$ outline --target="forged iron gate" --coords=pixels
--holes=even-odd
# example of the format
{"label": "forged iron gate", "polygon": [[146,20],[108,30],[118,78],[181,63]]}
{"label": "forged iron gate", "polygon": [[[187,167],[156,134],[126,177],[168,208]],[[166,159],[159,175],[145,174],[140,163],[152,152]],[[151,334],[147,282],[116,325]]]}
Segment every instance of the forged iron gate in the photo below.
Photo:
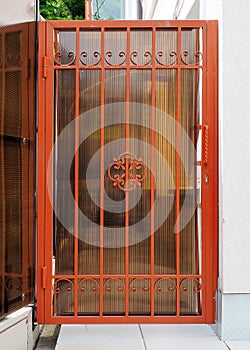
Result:
{"label": "forged iron gate", "polygon": [[37,274],[38,322],[43,323],[187,323],[214,322],[217,267],[217,23],[213,21],[52,21],[39,24],[39,112],[38,145],[38,266]]}

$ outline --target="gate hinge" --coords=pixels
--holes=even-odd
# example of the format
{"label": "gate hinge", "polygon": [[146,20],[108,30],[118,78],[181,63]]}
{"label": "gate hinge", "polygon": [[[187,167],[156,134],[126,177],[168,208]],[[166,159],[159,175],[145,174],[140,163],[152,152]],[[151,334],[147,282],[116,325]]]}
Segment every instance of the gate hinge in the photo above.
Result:
{"label": "gate hinge", "polygon": [[209,151],[208,142],[208,125],[197,125],[197,129],[202,131],[202,160],[197,162],[197,165],[202,166],[207,166],[208,164],[208,149]]}
{"label": "gate hinge", "polygon": [[30,58],[27,58],[25,61],[25,68],[24,75],[26,79],[29,79],[30,77],[30,69],[31,63]]}
{"label": "gate hinge", "polygon": [[47,56],[44,56],[42,60],[42,76],[43,78],[47,78],[47,74],[49,61]]}
{"label": "gate hinge", "polygon": [[47,267],[42,267],[41,276],[41,280],[42,288],[45,289],[47,285]]}

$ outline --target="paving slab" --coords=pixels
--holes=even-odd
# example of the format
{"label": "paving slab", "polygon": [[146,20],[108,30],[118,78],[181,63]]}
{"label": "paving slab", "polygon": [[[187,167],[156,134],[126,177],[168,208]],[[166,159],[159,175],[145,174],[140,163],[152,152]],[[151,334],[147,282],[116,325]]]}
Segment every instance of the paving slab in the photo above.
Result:
{"label": "paving slab", "polygon": [[141,325],[142,332],[145,344],[146,344],[146,350],[164,350],[168,349],[175,350],[182,350],[186,349],[199,350],[228,350],[228,349],[225,343],[221,342],[212,329],[209,325]]}
{"label": "paving slab", "polygon": [[226,341],[226,343],[229,349],[232,350],[250,350],[250,340],[246,341]]}
{"label": "paving slab", "polygon": [[62,325],[56,347],[56,350],[119,350],[145,350],[145,348],[141,334],[140,329],[138,325]]}

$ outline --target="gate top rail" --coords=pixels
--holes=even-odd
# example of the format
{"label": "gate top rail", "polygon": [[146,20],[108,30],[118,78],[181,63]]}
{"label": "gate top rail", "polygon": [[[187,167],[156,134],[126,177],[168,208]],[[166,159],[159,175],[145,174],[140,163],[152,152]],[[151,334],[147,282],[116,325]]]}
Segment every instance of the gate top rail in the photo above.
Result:
{"label": "gate top rail", "polygon": [[153,28],[160,27],[161,29],[165,27],[168,28],[177,28],[181,27],[186,28],[201,28],[205,27],[208,21],[202,20],[97,20],[59,20],[61,21],[55,20],[50,20],[45,22],[49,24],[56,28],[77,28],[75,27],[85,28],[129,28],[127,27],[139,29],[142,28]]}

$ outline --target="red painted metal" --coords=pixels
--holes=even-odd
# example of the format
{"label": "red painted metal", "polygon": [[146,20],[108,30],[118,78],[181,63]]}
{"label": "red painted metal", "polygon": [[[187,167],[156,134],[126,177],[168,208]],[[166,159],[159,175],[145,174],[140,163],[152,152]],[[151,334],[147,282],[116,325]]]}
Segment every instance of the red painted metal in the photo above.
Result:
{"label": "red painted metal", "polygon": [[[217,117],[218,98],[217,93],[217,21],[211,21],[70,21],[51,21],[39,24],[39,115],[38,148],[38,269],[37,285],[38,305],[38,322],[43,323],[201,323],[213,323],[215,319],[215,298],[217,274],[217,224],[218,220],[217,205],[218,192],[217,185],[218,168]],[[150,264],[150,274],[130,274],[129,267],[129,191],[125,191],[125,220],[124,224],[126,245],[124,251],[125,270],[123,274],[106,274],[104,268],[104,192],[104,174],[105,116],[104,111],[105,95],[104,84],[106,70],[126,70],[126,102],[130,102],[130,72],[138,69],[151,71],[152,92],[151,97],[152,112],[151,119],[150,143],[153,148],[156,142],[156,136],[153,130],[156,122],[155,108],[156,90],[156,70],[172,69],[177,72],[176,99],[176,123],[181,123],[181,74],[186,70],[202,70],[202,129],[203,133],[201,173],[202,185],[202,271],[191,274],[181,274],[181,249],[180,228],[177,223],[176,244],[176,274],[155,274],[155,234],[154,230],[155,212],[151,211]],[[54,121],[54,71],[71,70],[75,72],[76,79],[75,98],[75,115],[79,116],[79,72],[83,69],[87,71],[96,70],[100,71],[100,105],[102,106],[100,116],[100,221],[99,274],[85,275],[78,272],[78,214],[75,210],[74,239],[74,274],[52,274],[52,260],[53,218],[52,209],[48,196],[48,185],[52,188],[53,183],[46,184],[46,178],[48,161],[53,144]],[[120,64],[111,65],[109,52],[105,53],[104,37],[106,28],[116,30],[123,29],[127,31],[126,52],[122,53]],[[59,51],[53,54],[54,30],[76,30],[76,52],[72,53],[67,64],[61,64]],[[85,287],[79,287],[80,281],[92,281],[95,285],[92,289],[92,294],[99,293],[99,315],[82,315],[78,313],[78,294],[80,289],[83,293]],[[136,51],[130,52],[130,29],[152,30],[152,52],[145,51],[145,64],[138,64]],[[94,55],[96,61],[92,64],[86,64],[87,53],[79,49],[79,37],[81,30],[99,29],[101,32],[101,50]],[[177,32],[177,51],[170,52],[171,62],[166,65],[163,60],[163,52],[156,49],[156,29],[174,28]],[[155,291],[162,292],[159,282],[163,280],[169,280],[168,292],[176,295],[176,314],[155,315]],[[124,315],[104,315],[104,293],[113,291],[109,284],[111,280],[119,282],[118,292],[124,294]],[[142,294],[150,293],[150,313],[146,315],[131,315],[129,307],[129,295],[137,290],[133,284],[135,280],[143,282]],[[202,53],[199,47],[195,54],[195,62],[189,63],[188,50],[181,51],[182,29],[202,28]],[[187,291],[190,282],[194,292],[201,296],[202,300],[198,309],[202,311],[196,315],[184,315],[181,310],[181,295]],[[181,187],[180,175],[181,171],[180,147],[180,130],[177,126],[175,133],[176,139],[175,162],[175,184],[176,188],[175,217],[178,218],[181,210],[181,203],[180,199]],[[68,295],[73,301],[73,313],[66,315],[55,315],[56,298],[60,290],[60,283],[63,281],[68,284],[67,291]],[[79,180],[79,151],[75,155],[75,184],[74,193],[76,210],[78,206]],[[125,128],[126,146],[124,152],[129,154],[130,120],[130,112],[127,104]],[[126,182],[130,177],[131,157],[124,157],[124,171]],[[154,178],[151,172],[150,179],[150,206],[153,207],[155,192]],[[111,173],[111,168],[122,164],[118,158],[110,167],[108,172],[110,179],[116,179],[118,187],[124,190],[120,182]],[[75,143],[78,144],[79,125],[76,121],[75,134]],[[150,156],[151,168],[155,167],[154,152]],[[139,184],[146,178],[134,179]],[[54,291],[50,287],[55,279]]]}
{"label": "red painted metal", "polygon": [[0,74],[1,79],[0,86],[0,165],[1,215],[1,241],[0,245],[1,255],[0,282],[1,286],[0,299],[0,316],[4,316],[24,306],[33,301],[34,293],[33,279],[34,257],[33,249],[34,235],[34,127],[33,119],[34,113],[34,77],[32,73],[34,66],[34,23],[22,23],[0,27],[0,49],[1,53]]}
{"label": "red painted metal", "polygon": [[[121,191],[128,192],[134,190],[137,186],[141,186],[141,183],[145,180],[146,174],[146,167],[142,162],[141,158],[138,158],[133,154],[129,152],[125,152],[121,154],[116,158],[114,158],[114,162],[109,165],[108,170],[108,178],[112,181],[113,185],[118,187]],[[133,170],[140,170],[143,169],[143,173],[141,175],[139,172],[135,175]],[[118,170],[123,170],[124,172],[120,175]],[[130,181],[129,186],[125,185],[129,183],[127,182]]]}

